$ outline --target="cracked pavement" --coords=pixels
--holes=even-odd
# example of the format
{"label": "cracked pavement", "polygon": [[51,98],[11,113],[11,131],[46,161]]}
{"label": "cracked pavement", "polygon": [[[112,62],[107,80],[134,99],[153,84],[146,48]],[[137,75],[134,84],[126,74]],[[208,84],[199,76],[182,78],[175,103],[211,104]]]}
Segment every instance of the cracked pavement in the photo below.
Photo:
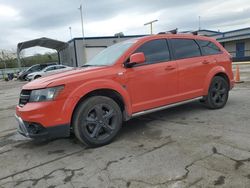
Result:
{"label": "cracked pavement", "polygon": [[209,110],[203,107],[199,102],[195,102],[136,118],[125,123],[117,139],[112,143],[106,146],[92,149],[80,144],[74,137],[47,141],[32,141],[21,136],[16,133],[17,124],[13,115],[15,111],[15,104],[17,103],[20,89],[24,83],[13,81],[7,83],[0,81],[0,166],[0,187],[47,187],[51,188],[58,187],[100,187],[105,188],[150,187],[154,188],[167,187],[250,187],[250,88],[250,83],[246,82],[237,86],[231,91],[228,103],[225,108],[218,110]]}

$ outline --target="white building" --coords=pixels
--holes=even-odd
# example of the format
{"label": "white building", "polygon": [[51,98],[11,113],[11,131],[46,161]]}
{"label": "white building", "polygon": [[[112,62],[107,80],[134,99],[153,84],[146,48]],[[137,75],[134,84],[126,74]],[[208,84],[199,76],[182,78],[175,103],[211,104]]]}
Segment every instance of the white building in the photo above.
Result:
{"label": "white building", "polygon": [[109,46],[110,46],[118,42],[119,42],[133,38],[140,37],[143,35],[133,35],[131,36],[115,36],[95,37],[86,37],[83,42],[83,38],[75,38],[67,42],[69,43],[68,47],[63,50],[59,52],[59,56],[61,64],[63,64],[71,66],[80,66],[84,64],[84,58],[83,47],[85,43],[86,49],[85,47],[86,54],[86,58],[87,62],[89,60],[98,53]]}

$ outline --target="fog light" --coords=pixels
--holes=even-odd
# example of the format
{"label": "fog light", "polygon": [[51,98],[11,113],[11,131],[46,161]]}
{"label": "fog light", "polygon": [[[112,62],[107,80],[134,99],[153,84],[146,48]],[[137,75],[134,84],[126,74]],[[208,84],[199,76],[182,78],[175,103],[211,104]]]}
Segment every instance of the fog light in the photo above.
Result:
{"label": "fog light", "polygon": [[43,128],[39,125],[34,123],[32,123],[28,125],[28,130],[30,134],[38,134],[42,129]]}

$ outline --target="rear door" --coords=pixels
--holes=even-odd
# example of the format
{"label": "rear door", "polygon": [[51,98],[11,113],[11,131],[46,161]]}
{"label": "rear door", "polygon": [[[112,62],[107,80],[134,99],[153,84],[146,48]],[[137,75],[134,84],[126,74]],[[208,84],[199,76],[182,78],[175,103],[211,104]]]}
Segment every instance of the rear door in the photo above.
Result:
{"label": "rear door", "polygon": [[192,39],[180,38],[175,38],[170,40],[175,60],[178,65],[179,71],[178,70],[179,76],[179,84],[180,96],[180,100],[185,100],[197,97],[202,95],[205,79],[208,72],[208,66],[210,66],[208,62],[202,57],[201,50],[199,46],[196,41]]}
{"label": "rear door", "polygon": [[126,85],[131,97],[132,103],[132,108],[133,112],[137,112],[157,107],[164,105],[168,103],[172,103],[174,99],[178,92],[178,84],[177,67],[175,62],[170,60],[170,54],[168,44],[165,39],[156,39],[146,42],[139,47],[134,53],[143,52],[146,59],[146,63],[135,66],[126,70],[126,79],[127,83]]}

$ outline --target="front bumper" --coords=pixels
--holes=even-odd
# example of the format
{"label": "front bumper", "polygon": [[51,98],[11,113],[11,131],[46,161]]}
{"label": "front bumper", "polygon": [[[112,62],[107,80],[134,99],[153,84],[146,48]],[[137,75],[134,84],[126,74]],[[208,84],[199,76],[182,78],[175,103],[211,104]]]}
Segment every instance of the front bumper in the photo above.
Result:
{"label": "front bumper", "polygon": [[63,125],[51,126],[46,128],[44,127],[40,124],[32,122],[29,122],[23,121],[23,119],[15,114],[16,119],[19,125],[18,128],[18,132],[22,135],[29,138],[35,138],[39,139],[48,138],[53,138],[68,137],[70,134],[70,125],[67,124]]}

